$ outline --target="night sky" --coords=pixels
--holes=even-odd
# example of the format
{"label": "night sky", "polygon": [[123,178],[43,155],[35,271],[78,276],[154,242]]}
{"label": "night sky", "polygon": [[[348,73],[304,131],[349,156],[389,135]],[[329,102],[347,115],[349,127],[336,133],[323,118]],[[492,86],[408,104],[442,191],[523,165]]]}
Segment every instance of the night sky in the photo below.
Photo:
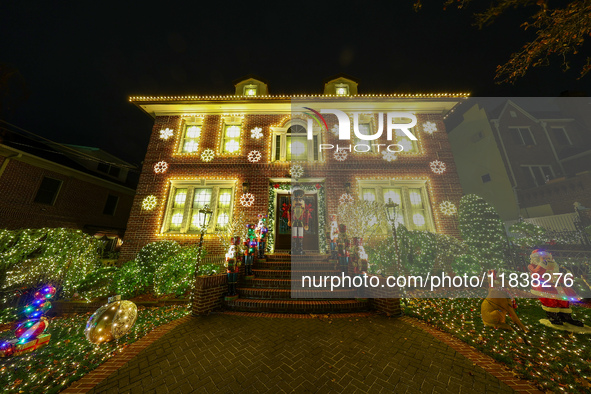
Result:
{"label": "night sky", "polygon": [[0,63],[7,63],[21,71],[29,96],[16,109],[3,114],[4,119],[35,133],[59,142],[99,147],[135,164],[143,160],[153,120],[127,101],[132,95],[234,94],[233,80],[252,72],[268,80],[271,94],[321,93],[323,79],[342,71],[360,79],[359,93],[471,92],[473,96],[556,96],[566,90],[591,91],[591,76],[576,81],[583,58],[574,58],[573,69],[561,73],[559,58],[549,67],[535,69],[514,85],[496,85],[493,80],[496,65],[503,63],[530,37],[519,26],[527,12],[518,10],[503,16],[494,24],[480,31],[472,25],[474,8],[442,11],[442,2],[431,1],[417,14],[412,9],[412,0],[346,3],[288,2],[255,3],[251,2],[163,2],[108,5],[104,2],[6,1],[0,8]]}

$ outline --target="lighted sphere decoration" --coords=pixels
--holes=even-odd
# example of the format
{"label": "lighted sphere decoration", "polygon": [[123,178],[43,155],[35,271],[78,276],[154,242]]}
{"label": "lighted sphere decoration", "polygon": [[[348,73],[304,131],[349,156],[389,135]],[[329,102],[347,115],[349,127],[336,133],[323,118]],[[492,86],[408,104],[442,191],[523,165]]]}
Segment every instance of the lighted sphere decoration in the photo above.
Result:
{"label": "lighted sphere decoration", "polygon": [[46,330],[49,325],[48,320],[44,317],[37,319],[29,319],[25,321],[20,323],[17,327],[15,331],[15,335],[18,340],[25,342],[36,338]]}
{"label": "lighted sphere decoration", "polygon": [[127,333],[133,326],[137,317],[137,306],[131,301],[124,300],[122,301],[117,301],[104,305],[95,311],[88,321],[86,326],[85,333],[87,340],[94,344],[100,344],[104,342],[108,342],[121,337]]}

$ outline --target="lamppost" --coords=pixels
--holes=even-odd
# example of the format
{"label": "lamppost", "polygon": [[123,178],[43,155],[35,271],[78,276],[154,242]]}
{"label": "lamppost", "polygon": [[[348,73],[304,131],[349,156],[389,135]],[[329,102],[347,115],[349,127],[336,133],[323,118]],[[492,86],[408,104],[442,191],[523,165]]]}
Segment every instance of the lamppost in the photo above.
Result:
{"label": "lamppost", "polygon": [[397,215],[397,209],[399,204],[393,202],[391,198],[389,198],[388,203],[385,204],[386,214],[388,219],[392,225],[393,239],[395,247],[396,259],[396,266],[397,274],[399,274],[401,268],[399,250],[397,239],[396,219]]}
{"label": "lamppost", "polygon": [[195,269],[193,281],[192,301],[191,303],[192,309],[196,296],[196,287],[195,287],[201,262],[204,234],[207,232],[213,212],[210,208],[208,204],[199,209],[198,212],[198,224],[200,227],[200,238],[198,246],[197,257],[195,265]]}

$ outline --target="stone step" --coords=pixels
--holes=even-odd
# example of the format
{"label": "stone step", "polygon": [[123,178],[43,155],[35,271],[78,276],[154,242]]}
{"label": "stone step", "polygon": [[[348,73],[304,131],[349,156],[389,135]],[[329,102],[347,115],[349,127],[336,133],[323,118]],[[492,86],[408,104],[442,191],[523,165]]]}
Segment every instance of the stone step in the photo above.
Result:
{"label": "stone step", "polygon": [[[292,270],[282,269],[284,270],[258,269],[253,269],[254,276],[258,278],[274,279],[272,278],[281,279],[287,279],[292,278]],[[338,271],[331,269],[324,269],[316,270],[307,269],[301,270],[293,271],[294,278],[301,278],[301,276],[306,275],[313,276],[340,275],[342,271]]]}
{"label": "stone step", "polygon": [[240,311],[268,312],[283,313],[346,313],[368,311],[368,302],[353,300],[308,300],[304,301],[296,300],[273,300],[247,299],[239,298],[235,300],[227,302],[226,305],[229,310]]}
{"label": "stone step", "polygon": [[286,288],[291,289],[291,279],[262,278],[256,278],[249,280],[245,280],[241,283],[246,287],[259,288]]}
{"label": "stone step", "polygon": [[325,261],[329,258],[329,254],[309,253],[302,255],[291,255],[284,253],[278,253],[274,254],[267,254],[264,258],[268,261],[291,261],[295,260],[300,261],[311,261],[309,260]]}
{"label": "stone step", "polygon": [[332,262],[326,261],[298,261],[294,262],[288,261],[270,261],[258,260],[254,265],[255,269],[288,270],[293,267],[299,270],[304,269],[334,269],[336,264]]}
{"label": "stone step", "polygon": [[260,288],[238,287],[238,293],[242,299],[272,299],[295,300],[309,300],[313,298],[317,300],[324,299],[324,300],[338,298],[351,298],[355,297],[357,293],[357,289],[340,289],[332,291],[329,289],[314,289],[298,290],[297,292],[298,298],[292,298],[292,293],[291,289],[279,288],[272,289],[270,288]]}

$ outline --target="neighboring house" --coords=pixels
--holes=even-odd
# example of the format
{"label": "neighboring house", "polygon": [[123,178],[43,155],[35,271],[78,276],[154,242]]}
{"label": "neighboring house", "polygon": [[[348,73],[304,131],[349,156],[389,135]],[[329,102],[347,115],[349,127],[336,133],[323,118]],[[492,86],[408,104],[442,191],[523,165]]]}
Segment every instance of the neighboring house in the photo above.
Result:
{"label": "neighboring house", "polygon": [[[466,98],[466,94],[450,95],[446,94],[362,95],[357,94],[358,82],[343,74],[325,80],[324,95],[268,95],[268,84],[260,78],[251,76],[235,81],[235,95],[219,96],[131,97],[130,101],[155,120],[120,258],[129,261],[145,244],[159,240],[170,239],[192,245],[199,240],[198,211],[207,203],[214,209],[213,218],[204,239],[207,252],[214,255],[224,253],[214,232],[228,223],[242,209],[250,222],[255,222],[258,214],[268,215],[270,224],[269,251],[289,250],[291,233],[283,207],[289,207],[291,199],[290,186],[294,180],[289,174],[295,164],[301,165],[304,173],[296,179],[306,191],[305,199],[312,212],[309,226],[305,231],[304,250],[327,253],[325,233],[330,215],[337,214],[340,199],[347,193],[356,198],[386,202],[391,198],[400,205],[399,218],[408,228],[432,231],[459,236],[456,212],[462,192],[443,121],[444,115]],[[405,146],[405,152],[387,158],[373,146],[367,153],[352,152],[342,155],[330,150],[319,151],[321,144],[343,144],[332,131],[338,122],[335,115],[326,115],[327,127],[304,116],[292,115],[292,105],[304,105],[307,99],[324,108],[342,108],[346,111],[360,111],[359,126],[361,134],[374,135],[380,122],[377,115],[364,113],[378,97],[384,111],[404,111],[417,115],[417,125],[411,129],[419,141],[411,141],[396,130],[395,142]],[[313,125],[313,135],[307,140],[307,125]],[[388,144],[385,133],[375,143]]]}
{"label": "neighboring house", "polygon": [[102,150],[95,148],[59,144],[43,139],[29,137],[3,127],[0,131],[0,228],[12,229],[50,227],[64,227],[78,229],[107,241],[106,250],[118,249],[122,241],[135,192],[133,178],[128,173],[134,166]]}
{"label": "neighboring house", "polygon": [[505,221],[573,213],[575,201],[587,207],[591,206],[591,135],[589,127],[590,99],[578,97],[575,106],[572,98],[544,99],[524,99],[506,99],[498,106],[498,99],[484,99],[468,104],[462,118],[455,127],[450,127],[449,137],[463,189],[466,194],[474,193],[481,196],[494,206]]}

